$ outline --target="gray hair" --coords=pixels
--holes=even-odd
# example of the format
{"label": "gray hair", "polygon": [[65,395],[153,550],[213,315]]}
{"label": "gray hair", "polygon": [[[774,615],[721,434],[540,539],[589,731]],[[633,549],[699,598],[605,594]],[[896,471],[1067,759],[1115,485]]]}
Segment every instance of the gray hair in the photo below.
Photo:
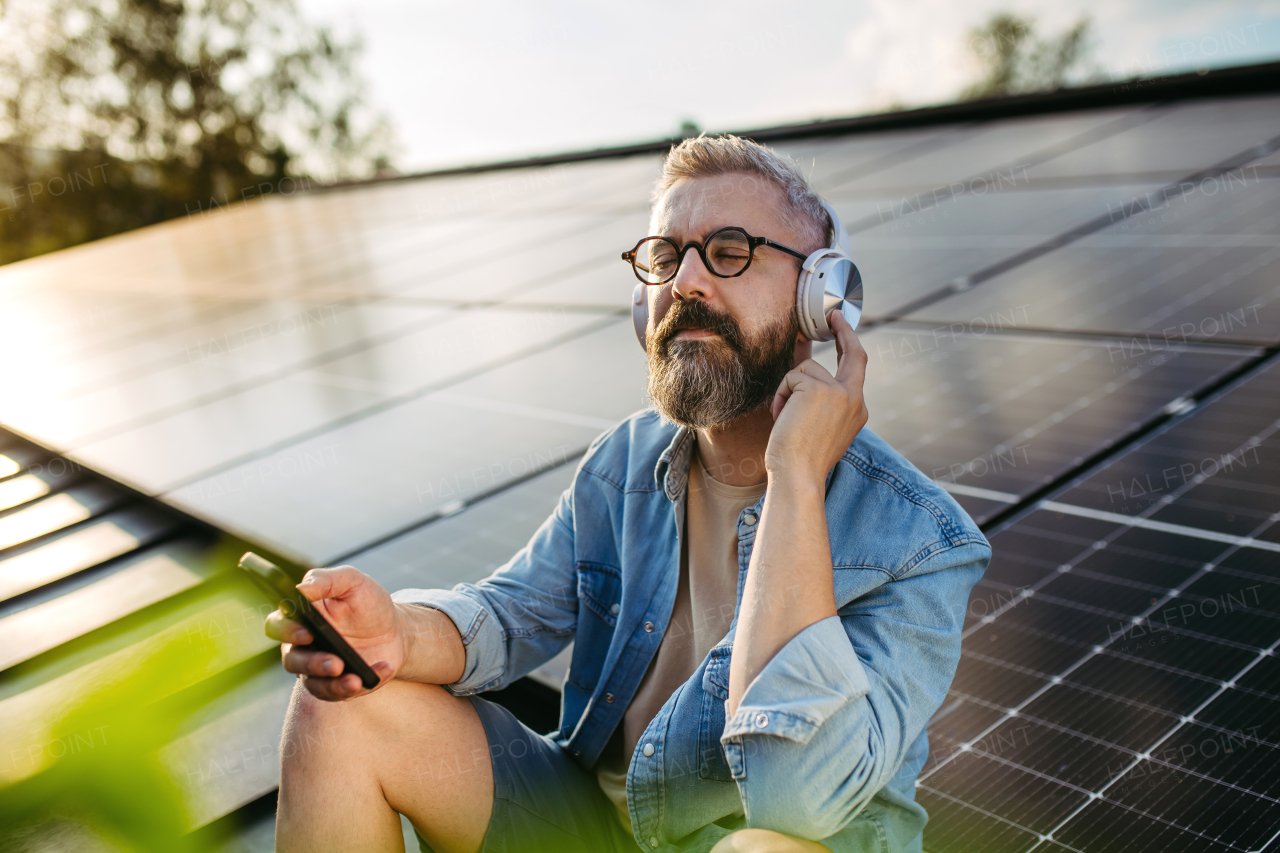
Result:
{"label": "gray hair", "polygon": [[785,199],[785,209],[780,212],[784,222],[806,240],[809,252],[831,245],[833,228],[830,217],[795,161],[789,157],[757,143],[731,134],[708,136],[704,134],[684,140],[670,150],[663,164],[663,170],[654,191],[653,201],[656,205],[666,192],[680,179],[730,174],[744,174],[758,176],[771,182],[781,190]]}

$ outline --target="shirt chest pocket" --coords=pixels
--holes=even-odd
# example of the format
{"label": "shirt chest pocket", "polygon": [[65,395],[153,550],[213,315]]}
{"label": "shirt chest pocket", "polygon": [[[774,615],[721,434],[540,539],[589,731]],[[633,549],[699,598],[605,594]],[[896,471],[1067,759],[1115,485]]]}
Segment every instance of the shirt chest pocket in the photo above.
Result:
{"label": "shirt chest pocket", "polygon": [[593,613],[610,629],[614,629],[620,609],[621,582],[618,570],[612,567],[592,563],[580,562],[577,567],[577,591],[580,602],[589,612]]}
{"label": "shirt chest pocket", "polygon": [[734,781],[720,740],[725,724],[725,703],[728,697],[731,645],[711,649],[702,679],[702,699],[699,730],[698,759],[699,777],[708,780],[730,782]]}

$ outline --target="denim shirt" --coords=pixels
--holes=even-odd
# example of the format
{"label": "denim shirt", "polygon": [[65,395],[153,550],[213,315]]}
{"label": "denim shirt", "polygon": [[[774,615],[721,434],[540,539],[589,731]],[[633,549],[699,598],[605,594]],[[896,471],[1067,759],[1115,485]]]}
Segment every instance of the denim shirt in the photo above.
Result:
{"label": "denim shirt", "polygon": [[[928,752],[926,725],[943,700],[958,664],[962,624],[969,594],[990,560],[989,544],[965,512],[940,488],[866,427],[829,474],[825,500],[838,614],[801,630],[769,661],[746,690],[735,714],[726,719],[730,662],[738,617],[688,681],[675,691],[643,733],[628,767],[627,796],[634,836],[643,849],[704,849],[728,827],[752,826],[821,841],[833,851],[919,851],[926,813],[914,800],[915,781]],[[555,741],[585,768],[592,768],[624,713],[661,642],[676,597],[688,469],[694,435],[646,409],[594,441],[554,511],[524,548],[489,578],[449,590],[400,590],[392,598],[438,608],[456,623],[466,649],[464,674],[449,690],[460,696],[501,688],[546,662],[574,640]],[[738,516],[738,609],[764,498]],[[776,594],[777,606],[786,606],[786,589]]]}

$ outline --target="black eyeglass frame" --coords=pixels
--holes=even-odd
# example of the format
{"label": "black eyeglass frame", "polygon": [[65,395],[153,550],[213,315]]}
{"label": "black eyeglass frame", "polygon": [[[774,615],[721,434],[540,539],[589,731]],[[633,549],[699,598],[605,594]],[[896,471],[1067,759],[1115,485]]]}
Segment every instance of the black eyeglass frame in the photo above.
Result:
{"label": "black eyeglass frame", "polygon": [[[702,242],[690,241],[680,248],[672,239],[660,236],[649,236],[640,240],[632,250],[621,253],[621,258],[630,264],[634,274],[644,285],[657,286],[668,283],[676,277],[689,249],[695,248],[705,269],[712,274],[721,278],[731,278],[740,276],[749,269],[754,259],[755,250],[761,246],[767,246],[784,252],[804,261],[808,256],[765,237],[752,236],[741,227],[727,226],[715,231]],[[718,235],[727,231],[735,231],[746,237],[749,253],[747,263],[738,271],[727,275],[716,272],[706,255],[705,245],[710,242]],[[678,260],[671,275],[662,281],[652,282],[644,278],[636,262],[640,248],[646,243],[654,240],[662,240],[671,245],[676,251]]]}

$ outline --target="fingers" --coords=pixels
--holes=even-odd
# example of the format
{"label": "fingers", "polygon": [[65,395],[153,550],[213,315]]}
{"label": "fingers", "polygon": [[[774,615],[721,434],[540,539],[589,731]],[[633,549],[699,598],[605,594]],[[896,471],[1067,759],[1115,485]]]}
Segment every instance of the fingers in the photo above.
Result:
{"label": "fingers", "polygon": [[264,632],[270,638],[285,643],[307,645],[312,642],[313,638],[309,630],[299,623],[286,617],[280,610],[275,610],[265,619]]}
{"label": "fingers", "polygon": [[848,388],[861,387],[864,380],[867,361],[867,354],[851,325],[839,310],[833,309],[828,315],[827,319],[836,336],[837,358],[837,368],[835,379]]}
{"label": "fingers", "polygon": [[[315,697],[325,701],[343,701],[359,697],[373,691],[365,689],[359,677],[351,672],[337,677],[328,677],[309,675],[302,675],[303,686]],[[377,689],[387,682],[393,675],[391,664],[383,660],[371,666],[380,679],[379,684],[373,689]]]}
{"label": "fingers", "polygon": [[812,359],[806,359],[785,375],[771,403],[771,416],[776,420],[787,400],[798,390],[803,390],[805,386],[814,383],[829,383],[833,381],[831,374],[821,365]]}
{"label": "fingers", "polygon": [[282,649],[282,662],[286,671],[297,674],[335,678],[341,675],[345,667],[341,658],[331,653],[317,651],[305,646],[286,644]]}
{"label": "fingers", "polygon": [[359,677],[354,674],[347,674],[337,678],[330,678],[305,675],[302,677],[304,686],[316,698],[327,701],[342,701],[356,697],[365,692]]}

